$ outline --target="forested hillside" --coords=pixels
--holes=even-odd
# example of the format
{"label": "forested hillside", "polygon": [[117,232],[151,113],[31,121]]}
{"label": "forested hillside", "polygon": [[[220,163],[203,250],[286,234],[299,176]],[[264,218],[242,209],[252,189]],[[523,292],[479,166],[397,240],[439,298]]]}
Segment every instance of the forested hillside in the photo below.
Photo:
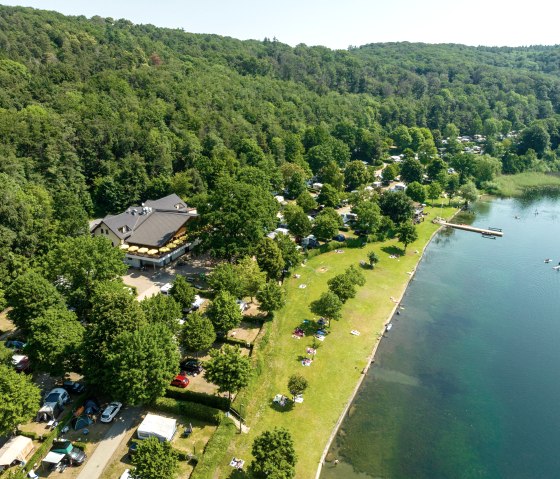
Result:
{"label": "forested hillside", "polygon": [[[372,171],[356,164],[381,165],[396,153],[422,165],[403,179],[441,181],[445,191],[447,179],[436,176],[451,166],[459,173],[461,184],[473,178],[479,187],[486,187],[496,173],[558,170],[557,149],[560,139],[560,47],[500,48],[476,48],[457,45],[379,44],[339,51],[302,45],[292,48],[275,40],[243,41],[211,35],[199,35],[107,18],[66,17],[57,13],[0,6],[0,279],[5,285],[62,237],[80,235],[87,231],[86,219],[175,191],[194,206],[219,207],[218,186],[243,185],[267,194],[283,191],[288,198],[297,198],[306,188],[305,182],[313,177],[342,194],[374,180]],[[483,155],[464,154],[457,135],[484,135]]]}

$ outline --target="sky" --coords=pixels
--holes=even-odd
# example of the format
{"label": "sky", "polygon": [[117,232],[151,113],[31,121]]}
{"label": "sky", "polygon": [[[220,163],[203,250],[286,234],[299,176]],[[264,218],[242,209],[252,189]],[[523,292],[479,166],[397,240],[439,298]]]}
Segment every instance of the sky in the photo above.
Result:
{"label": "sky", "polygon": [[0,4],[27,6],[56,11],[69,15],[77,15],[125,18],[135,23],[148,23],[163,27],[180,28],[192,33],[212,33],[242,39],[262,40],[266,37],[294,46],[298,44],[321,45],[337,50],[370,43],[402,41],[497,46],[551,45],[560,44],[559,14],[560,0],[535,0],[522,2],[518,0],[359,0],[159,0],[0,0]]}

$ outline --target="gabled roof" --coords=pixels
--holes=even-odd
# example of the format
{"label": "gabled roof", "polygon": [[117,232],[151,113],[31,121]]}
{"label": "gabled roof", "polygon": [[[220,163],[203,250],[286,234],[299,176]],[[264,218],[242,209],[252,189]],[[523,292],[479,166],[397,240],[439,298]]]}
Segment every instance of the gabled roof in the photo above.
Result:
{"label": "gabled roof", "polygon": [[103,224],[122,240],[134,244],[156,247],[160,247],[167,243],[180,228],[191,218],[197,216],[195,209],[191,208],[174,193],[165,197],[155,200],[148,200],[140,206],[131,206],[124,212],[117,215],[109,215],[104,218],[101,223],[94,227],[93,231]]}

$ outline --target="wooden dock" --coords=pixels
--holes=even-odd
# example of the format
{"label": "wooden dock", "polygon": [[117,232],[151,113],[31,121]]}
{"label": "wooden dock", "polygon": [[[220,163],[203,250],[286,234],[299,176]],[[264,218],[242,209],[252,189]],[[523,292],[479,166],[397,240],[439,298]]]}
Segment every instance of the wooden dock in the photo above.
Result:
{"label": "wooden dock", "polygon": [[457,229],[473,232],[489,236],[493,236],[502,237],[504,232],[498,228],[489,228],[487,229],[474,227],[469,225],[463,224],[456,224],[445,222],[447,221],[440,220],[439,223],[444,226],[448,226]]}

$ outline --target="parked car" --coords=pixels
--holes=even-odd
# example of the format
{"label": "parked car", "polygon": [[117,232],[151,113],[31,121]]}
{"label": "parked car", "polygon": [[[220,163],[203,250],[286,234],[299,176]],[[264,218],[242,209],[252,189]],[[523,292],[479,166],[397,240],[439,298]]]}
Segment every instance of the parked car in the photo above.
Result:
{"label": "parked car", "polygon": [[173,286],[173,284],[171,283],[166,283],[160,287],[160,292],[165,295],[169,295],[170,293],[170,291]]}
{"label": "parked car", "polygon": [[12,357],[12,363],[17,373],[29,373],[30,371],[30,362],[28,357],[24,355],[18,354],[14,354]]}
{"label": "parked car", "polygon": [[63,382],[62,387],[64,389],[68,392],[70,393],[79,394],[83,393],[86,389],[84,384],[77,382],[69,380]]}
{"label": "parked car", "polygon": [[15,339],[11,339],[13,340],[7,340],[5,343],[5,347],[11,349],[15,351],[22,351],[27,345],[27,343],[21,340]]}
{"label": "parked car", "polygon": [[190,382],[186,374],[187,373],[181,372],[183,373],[179,374],[172,380],[171,385],[175,387],[182,388],[186,388]]}
{"label": "parked car", "polygon": [[49,406],[54,412],[58,408],[62,409],[70,400],[70,396],[66,390],[61,388],[54,388],[46,396],[44,401],[43,406]]}
{"label": "parked car", "polygon": [[79,466],[83,464],[87,456],[83,450],[74,446],[70,441],[66,440],[59,441],[54,441],[51,451],[61,454],[65,454],[65,459],[67,463],[71,466]]}
{"label": "parked car", "polygon": [[189,358],[180,363],[180,367],[181,371],[185,371],[189,375],[195,376],[203,372],[203,368],[202,363],[198,360]]}
{"label": "parked car", "polygon": [[191,306],[188,310],[188,312],[197,311],[206,301],[206,299],[201,297],[200,295],[195,295],[194,300]]}
{"label": "parked car", "polygon": [[249,307],[249,305],[245,302],[240,299],[237,299],[236,302],[237,303],[239,307],[241,312],[242,312],[246,311]]}
{"label": "parked car", "polygon": [[333,240],[340,242],[344,242],[346,239],[346,237],[345,236],[341,234],[337,234],[337,235],[333,237]]}
{"label": "parked car", "polygon": [[106,406],[101,416],[100,421],[106,423],[113,421],[113,420],[122,408],[122,403],[118,402],[114,401],[116,402],[112,402],[107,406]]}

